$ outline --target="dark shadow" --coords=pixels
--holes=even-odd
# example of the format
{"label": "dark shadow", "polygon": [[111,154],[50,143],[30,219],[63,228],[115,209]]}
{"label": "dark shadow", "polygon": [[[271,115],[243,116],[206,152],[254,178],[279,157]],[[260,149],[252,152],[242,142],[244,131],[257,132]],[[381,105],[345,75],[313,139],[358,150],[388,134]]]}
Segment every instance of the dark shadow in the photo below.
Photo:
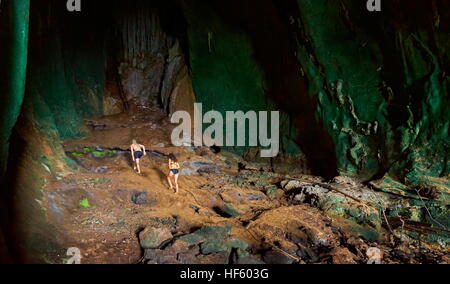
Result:
{"label": "dark shadow", "polygon": [[[408,126],[411,112],[416,117],[422,115],[426,92],[426,85],[433,70],[433,58],[417,43],[417,49],[421,51],[421,56],[428,64],[429,74],[425,74],[424,77],[411,84],[405,74],[405,68],[413,68],[405,65],[413,62],[406,62],[404,52],[408,52],[399,38],[400,34],[408,35],[426,33],[429,38],[425,43],[438,60],[443,74],[448,74],[450,70],[450,55],[441,52],[446,49],[436,45],[440,43],[436,30],[436,14],[439,10],[439,28],[442,33],[450,34],[450,15],[448,7],[450,1],[446,0],[431,1],[411,0],[386,1],[383,5],[383,13],[371,13],[366,10],[351,11],[349,15],[356,28],[356,32],[360,33],[371,40],[375,41],[379,49],[371,51],[372,56],[381,57],[383,69],[380,74],[384,82],[379,86],[380,92],[389,104],[386,117],[393,129],[396,141],[402,141],[403,135],[399,129]],[[378,149],[383,149],[381,152],[380,169],[373,179],[380,179],[391,169],[393,164],[400,160],[408,160],[407,155],[401,143],[385,144],[385,133],[380,132],[375,140]],[[418,63],[421,58],[417,58]]]}
{"label": "dark shadow", "polygon": [[228,219],[233,217],[229,214],[225,212],[219,207],[214,207],[213,210],[215,213],[224,218],[227,218]]}
{"label": "dark shadow", "polygon": [[159,177],[162,184],[167,185],[167,187],[169,186],[167,180],[167,173],[164,173],[160,168],[156,167],[152,168],[157,172]]}
{"label": "dark shadow", "polygon": [[253,43],[255,60],[263,71],[267,96],[276,103],[279,109],[289,114],[293,125],[300,131],[296,141],[307,157],[314,174],[327,178],[331,178],[337,175],[337,165],[336,152],[333,140],[323,126],[323,122],[316,119],[317,101],[308,94],[308,81],[301,73],[301,66],[295,55],[298,47],[295,37],[295,31],[291,30],[289,22],[290,15],[297,19],[300,15],[296,1],[292,0],[283,1],[261,0],[256,3],[252,1],[231,1],[225,2],[216,0],[212,2],[225,23],[233,27],[238,31],[245,31],[250,37]]}
{"label": "dark shadow", "polygon": [[[40,210],[31,205],[39,198],[40,192],[37,191],[38,187],[33,185],[36,181],[31,179],[36,172],[25,172],[28,166],[24,164],[27,149],[31,147],[28,141],[24,140],[15,129],[10,139],[10,145],[8,161],[8,166],[4,183],[4,187],[1,191],[1,197],[7,206],[1,211],[1,225],[5,233],[5,239],[12,259],[14,263],[45,263],[45,256],[43,251],[38,251],[42,248],[47,253],[51,245],[47,247],[53,237],[49,232],[45,232],[46,217],[42,215]],[[38,238],[45,243],[36,246],[30,247],[31,237]],[[23,123],[23,113],[19,118],[18,125]],[[48,236],[45,241],[39,236]]]}

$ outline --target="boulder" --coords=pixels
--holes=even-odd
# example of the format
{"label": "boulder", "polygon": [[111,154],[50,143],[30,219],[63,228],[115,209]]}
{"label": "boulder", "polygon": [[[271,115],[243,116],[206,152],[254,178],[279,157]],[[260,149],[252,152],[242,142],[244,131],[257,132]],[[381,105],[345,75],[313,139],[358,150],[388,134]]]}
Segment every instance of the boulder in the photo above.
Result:
{"label": "boulder", "polygon": [[196,264],[200,261],[197,258],[197,257],[200,253],[199,246],[192,246],[187,250],[183,252],[178,253],[178,261],[183,264],[187,264],[191,265]]}
{"label": "boulder", "polygon": [[303,260],[308,262],[309,263],[315,263],[319,261],[319,258],[315,252],[311,249],[307,247],[302,247],[297,251],[296,255],[302,259]]}
{"label": "boulder", "polygon": [[227,238],[230,234],[232,229],[231,226],[205,226],[191,234],[185,235],[176,239],[184,241],[192,245],[197,244],[204,242],[209,239],[223,239]]}
{"label": "boulder", "polygon": [[166,228],[147,228],[139,234],[140,243],[142,248],[145,249],[157,249],[169,241],[173,239],[173,235],[172,235],[170,230]]}
{"label": "boulder", "polygon": [[102,174],[106,173],[109,169],[109,167],[107,166],[102,166],[95,168],[93,171],[98,174]]}
{"label": "boulder", "polygon": [[265,192],[268,197],[273,200],[279,198],[283,196],[284,192],[277,187],[278,186],[272,185],[271,186],[267,186],[265,189]]}
{"label": "boulder", "polygon": [[217,239],[213,239],[209,240],[201,245],[201,253],[206,255],[214,253],[224,252],[231,253],[232,249],[238,249],[238,250],[241,254],[245,254],[244,252],[246,251],[249,245],[243,241],[233,238],[229,238],[224,240]]}
{"label": "boulder", "polygon": [[229,260],[229,254],[226,252],[218,252],[220,253],[216,253],[207,255],[200,255],[196,256],[195,264],[206,265],[210,264],[223,265],[228,264]]}
{"label": "boulder", "polygon": [[[177,247],[183,250],[187,247],[191,248],[191,247],[200,245],[200,251],[203,255],[207,255],[225,253],[229,255],[233,249],[237,250],[239,256],[244,257],[248,255],[246,251],[250,245],[243,241],[230,236],[231,230],[231,226],[207,226],[198,230],[191,234],[180,237],[172,244],[173,247]],[[189,258],[190,254],[185,257]]]}
{"label": "boulder", "polygon": [[266,197],[265,195],[261,193],[257,194],[256,193],[254,194],[249,194],[245,197],[250,201],[257,201],[267,199],[267,195]]}
{"label": "boulder", "polygon": [[346,248],[336,248],[331,252],[332,258],[332,263],[335,264],[357,264],[357,262],[355,260],[357,257]]}
{"label": "boulder", "polygon": [[178,260],[176,255],[169,251],[154,249],[148,249],[150,250],[146,250],[144,257],[148,264],[181,264]]}
{"label": "boulder", "polygon": [[242,265],[261,265],[265,264],[263,261],[258,258],[254,256],[249,255],[247,256],[238,258],[237,264]]}
{"label": "boulder", "polygon": [[301,188],[305,185],[306,185],[306,183],[296,180],[286,180],[281,182],[281,185],[283,189],[288,191]]}
{"label": "boulder", "polygon": [[268,251],[263,254],[263,259],[266,264],[292,264],[296,261],[295,260],[279,252],[271,250],[272,251]]}
{"label": "boulder", "polygon": [[187,242],[180,240],[175,240],[171,245],[171,249],[172,249],[178,253],[186,252],[189,251],[192,246]]}
{"label": "boulder", "polygon": [[230,203],[226,204],[225,205],[223,208],[223,212],[231,217],[238,217],[242,215],[234,205]]}

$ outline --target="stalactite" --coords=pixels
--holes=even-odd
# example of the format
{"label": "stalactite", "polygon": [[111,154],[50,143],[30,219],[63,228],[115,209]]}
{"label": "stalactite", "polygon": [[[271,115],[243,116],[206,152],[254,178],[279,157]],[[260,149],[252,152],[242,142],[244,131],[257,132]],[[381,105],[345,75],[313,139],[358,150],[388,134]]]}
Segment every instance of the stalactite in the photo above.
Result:
{"label": "stalactite", "polygon": [[160,20],[155,11],[151,10],[148,3],[143,1],[135,3],[137,5],[126,9],[124,14],[118,17],[118,27],[117,28],[122,35],[122,56],[125,61],[131,61],[136,58],[144,58],[147,56],[151,55],[155,56],[168,48],[168,43],[171,41],[166,33],[162,29]]}

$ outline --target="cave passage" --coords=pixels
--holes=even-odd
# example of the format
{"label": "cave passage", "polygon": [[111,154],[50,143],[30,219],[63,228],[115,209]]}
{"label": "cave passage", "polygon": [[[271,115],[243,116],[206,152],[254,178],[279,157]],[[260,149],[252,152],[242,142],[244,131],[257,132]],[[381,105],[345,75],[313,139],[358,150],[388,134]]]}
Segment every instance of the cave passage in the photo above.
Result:
{"label": "cave passage", "polygon": [[[445,262],[445,250],[428,247],[433,253],[424,253],[419,244],[414,258],[398,254],[409,244],[416,245],[415,236],[426,236],[426,242],[442,244],[449,241],[450,115],[450,56],[450,12],[448,0],[413,1],[399,0],[384,3],[382,13],[367,12],[365,1],[289,0],[232,1],[170,0],[108,0],[83,1],[81,12],[67,12],[65,0],[1,0],[0,5],[0,182],[3,188],[0,193],[0,262],[31,263],[62,263],[68,245],[76,245],[86,252],[86,262],[97,263],[213,263],[362,263],[368,261],[359,251],[377,241],[386,249],[389,263]],[[172,145],[172,114],[182,110],[194,117],[196,103],[202,103],[204,113],[217,110],[225,117],[227,112],[280,112],[280,153],[276,158],[260,158],[261,147],[197,147],[189,140],[183,148]],[[181,196],[173,196],[167,185],[167,158],[173,152],[179,157],[182,165]],[[129,148],[134,139],[146,146],[149,154],[142,161],[143,175],[135,174]]]}

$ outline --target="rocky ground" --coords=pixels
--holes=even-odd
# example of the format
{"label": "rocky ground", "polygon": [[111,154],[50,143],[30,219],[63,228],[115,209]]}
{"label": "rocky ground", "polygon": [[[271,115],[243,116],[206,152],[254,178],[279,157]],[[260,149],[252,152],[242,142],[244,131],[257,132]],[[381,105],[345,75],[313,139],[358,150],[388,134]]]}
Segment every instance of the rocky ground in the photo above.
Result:
{"label": "rocky ground", "polygon": [[[64,142],[65,150],[77,169],[70,174],[47,182],[45,204],[48,214],[59,233],[60,243],[80,248],[84,263],[219,264],[235,263],[244,264],[365,263],[369,261],[370,247],[382,250],[384,263],[449,263],[449,248],[444,237],[430,243],[428,234],[441,235],[447,233],[446,229],[392,216],[392,208],[407,207],[406,197],[384,192],[341,176],[328,183],[318,177],[298,174],[290,176],[273,172],[262,164],[248,162],[231,153],[203,148],[174,148],[170,146],[169,136],[171,127],[163,113],[156,108],[141,108],[134,111],[134,115],[125,114],[87,122],[92,128],[92,135],[84,139]],[[184,164],[180,181],[181,191],[177,195],[169,189],[165,177],[167,173],[166,156],[170,153],[176,153]],[[143,175],[133,172],[128,146],[134,137],[149,148],[148,155],[143,161]]]}

